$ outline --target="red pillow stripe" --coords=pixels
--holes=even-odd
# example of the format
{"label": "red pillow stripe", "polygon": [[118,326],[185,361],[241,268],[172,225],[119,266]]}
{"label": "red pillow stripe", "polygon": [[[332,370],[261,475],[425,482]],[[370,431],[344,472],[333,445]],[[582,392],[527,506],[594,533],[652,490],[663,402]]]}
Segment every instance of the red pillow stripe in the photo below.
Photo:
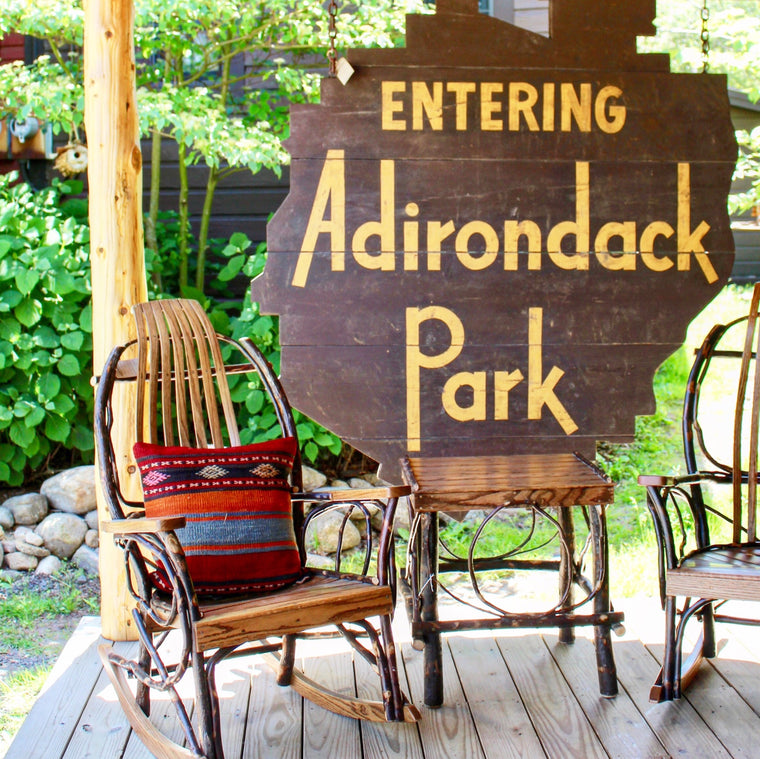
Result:
{"label": "red pillow stripe", "polygon": [[[185,516],[187,525],[176,532],[186,554],[189,573],[197,592],[219,594],[266,591],[283,587],[298,580],[302,573],[293,527],[288,477],[291,472],[296,451],[296,441],[291,437],[251,445],[218,449],[199,449],[135,443],[134,452],[142,477],[146,518]],[[159,571],[155,582],[165,590],[170,589]]]}

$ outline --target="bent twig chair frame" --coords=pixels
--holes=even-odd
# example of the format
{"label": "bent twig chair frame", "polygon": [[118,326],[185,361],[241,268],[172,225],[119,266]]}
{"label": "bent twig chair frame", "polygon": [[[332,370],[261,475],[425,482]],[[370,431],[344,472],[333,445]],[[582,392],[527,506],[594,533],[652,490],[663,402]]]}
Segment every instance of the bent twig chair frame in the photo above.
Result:
{"label": "bent twig chair frame", "polygon": [[[660,595],[666,619],[664,665],[649,695],[652,701],[677,700],[698,671],[702,659],[716,656],[715,621],[760,625],[760,620],[721,612],[721,607],[730,600],[760,601],[760,545],[757,534],[758,426],[760,411],[760,373],[757,366],[758,342],[760,335],[760,283],[754,289],[748,314],[725,325],[716,325],[706,337],[691,368],[685,395],[682,426],[686,473],[679,477],[641,475],[638,482],[647,487],[647,502],[653,520],[658,549]],[[700,399],[717,363],[732,360],[739,363],[733,419],[731,450],[727,456],[718,455],[700,420]],[[700,637],[691,653],[684,658],[683,651],[687,623],[693,618],[702,618]],[[707,486],[728,492],[729,507],[720,509],[713,494],[706,491]],[[730,526],[730,538],[719,542],[710,537],[724,523]],[[741,344],[730,344],[739,337]]]}
{"label": "bent twig chair frame", "polygon": [[[215,686],[216,664],[229,657],[260,653],[275,658],[279,685],[291,685],[299,694],[341,715],[377,721],[415,721],[420,715],[400,691],[391,621],[396,592],[392,526],[397,499],[409,492],[406,486],[303,493],[300,460],[297,454],[291,477],[294,528],[305,579],[293,586],[256,596],[198,597],[188,572],[185,554],[175,531],[184,525],[183,517],[146,519],[142,502],[127,499],[121,490],[112,434],[114,424],[111,397],[121,383],[136,383],[135,440],[192,447],[221,447],[240,444],[229,379],[237,375],[255,376],[272,399],[282,435],[297,438],[296,424],[285,394],[270,365],[250,340],[235,341],[215,333],[205,312],[195,300],[165,300],[134,307],[138,339],[112,350],[98,383],[96,397],[96,439],[102,485],[111,520],[102,526],[124,551],[129,589],[136,605],[132,615],[139,639],[137,656],[130,660],[103,645],[100,656],[134,730],[156,757],[196,757],[223,759],[219,700]],[[331,624],[379,674],[382,700],[376,702],[346,697],[323,688],[294,667],[296,642]],[[342,572],[339,545],[333,572],[306,568],[305,530],[309,524],[331,509],[343,509],[343,526],[357,508],[369,526],[371,505],[380,509],[382,523],[376,547],[369,529],[362,573]],[[184,735],[183,746],[172,741],[149,722],[150,694],[157,691],[170,696]],[[191,715],[176,686],[189,669],[196,693]],[[152,573],[160,564],[171,585],[171,593],[161,592],[154,583]],[[167,660],[167,634],[175,629],[181,638],[179,654]],[[224,364],[225,353],[235,351],[240,362]],[[376,557],[376,571],[370,575],[370,558]]]}

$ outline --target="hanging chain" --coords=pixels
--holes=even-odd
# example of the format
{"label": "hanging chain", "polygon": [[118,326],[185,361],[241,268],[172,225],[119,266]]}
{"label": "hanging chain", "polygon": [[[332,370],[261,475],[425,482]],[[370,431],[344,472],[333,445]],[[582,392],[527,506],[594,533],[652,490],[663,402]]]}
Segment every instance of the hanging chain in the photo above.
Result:
{"label": "hanging chain", "polygon": [[329,72],[330,76],[336,76],[337,68],[336,37],[337,39],[337,26],[336,21],[338,8],[336,0],[330,0],[328,7],[329,22],[328,31],[328,36],[329,40],[328,47],[327,56],[329,63]]}
{"label": "hanging chain", "polygon": [[704,4],[701,12],[702,26],[701,30],[702,54],[703,67],[702,72],[707,74],[709,70],[710,42],[708,23],[710,16],[710,11],[708,5],[708,0],[704,0]]}

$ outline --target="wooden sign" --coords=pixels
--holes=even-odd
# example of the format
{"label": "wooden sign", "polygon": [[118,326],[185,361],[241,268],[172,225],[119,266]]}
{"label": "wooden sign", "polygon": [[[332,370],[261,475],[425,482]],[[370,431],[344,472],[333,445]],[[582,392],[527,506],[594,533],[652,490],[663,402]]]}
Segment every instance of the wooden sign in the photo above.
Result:
{"label": "wooden sign", "polygon": [[597,441],[631,441],[636,415],[653,413],[652,377],[659,364],[682,343],[689,322],[725,284],[733,264],[733,243],[725,204],[737,153],[724,76],[670,74],[668,56],[636,54],[636,36],[654,33],[655,0],[553,0],[550,39],[478,13],[476,0],[439,0],[437,14],[408,17],[406,49],[350,51],[347,57],[357,72],[344,87],[335,79],[323,80],[321,103],[291,108],[291,191],[268,227],[269,263],[252,288],[262,312],[281,315],[282,379],[293,405],[384,465],[384,476],[394,479],[402,455],[431,456],[577,451],[593,458]]}

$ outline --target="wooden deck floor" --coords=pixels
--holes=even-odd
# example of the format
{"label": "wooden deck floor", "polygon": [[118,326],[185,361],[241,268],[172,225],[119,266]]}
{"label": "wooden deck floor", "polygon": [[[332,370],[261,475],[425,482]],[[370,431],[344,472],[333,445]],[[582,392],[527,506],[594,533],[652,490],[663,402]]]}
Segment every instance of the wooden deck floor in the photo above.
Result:
{"label": "wooden deck floor", "polygon": [[[255,658],[228,662],[221,671],[225,742],[228,759],[391,759],[477,759],[595,757],[759,757],[760,745],[760,631],[756,628],[719,626],[720,656],[705,667],[682,701],[659,705],[648,703],[648,691],[658,669],[661,646],[657,644],[662,619],[657,602],[619,604],[626,613],[628,633],[614,642],[621,694],[611,701],[598,696],[593,645],[582,629],[574,645],[559,644],[555,635],[528,631],[445,638],[445,706],[437,710],[423,709],[419,725],[373,725],[331,715],[276,685],[266,665]],[[97,618],[86,618],[69,641],[44,690],[5,756],[9,759],[144,759],[151,757],[129,729],[98,661],[95,648],[101,641]],[[334,687],[362,693],[374,685],[374,677],[338,644],[321,642],[319,654],[307,650],[303,664],[313,676],[331,680]],[[422,655],[403,642],[401,646],[404,676],[413,700],[421,704]],[[166,731],[169,721],[155,708],[153,717]]]}

